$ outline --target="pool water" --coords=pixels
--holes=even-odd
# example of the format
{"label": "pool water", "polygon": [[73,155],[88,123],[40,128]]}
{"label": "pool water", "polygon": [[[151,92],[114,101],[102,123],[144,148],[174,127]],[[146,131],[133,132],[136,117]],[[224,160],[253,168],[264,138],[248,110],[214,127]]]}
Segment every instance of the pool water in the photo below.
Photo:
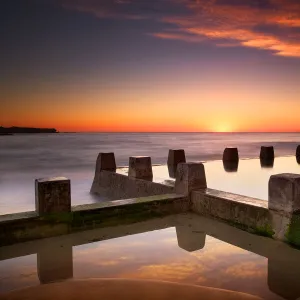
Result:
{"label": "pool water", "polygon": [[225,224],[190,213],[166,217],[134,224],[76,233],[64,236],[29,242],[0,248],[0,293],[4,293],[29,286],[69,279],[98,278],[122,278],[160,280],[219,288],[247,293],[267,299],[297,299],[300,295],[299,279],[300,275],[300,251],[292,248],[281,242],[247,233]]}
{"label": "pool water", "polygon": [[[268,182],[271,175],[283,173],[300,173],[300,161],[297,161],[296,157],[292,156],[288,157],[276,157],[272,164],[263,165],[259,159],[245,159],[239,160],[238,164],[224,165],[223,161],[214,161],[204,162],[207,184],[209,188],[215,189],[264,200],[268,200]],[[173,185],[175,181],[174,176],[175,171],[170,169],[165,164],[160,166],[153,166],[153,181],[166,184]],[[124,174],[128,174],[128,168],[123,168],[118,170],[119,173]]]}

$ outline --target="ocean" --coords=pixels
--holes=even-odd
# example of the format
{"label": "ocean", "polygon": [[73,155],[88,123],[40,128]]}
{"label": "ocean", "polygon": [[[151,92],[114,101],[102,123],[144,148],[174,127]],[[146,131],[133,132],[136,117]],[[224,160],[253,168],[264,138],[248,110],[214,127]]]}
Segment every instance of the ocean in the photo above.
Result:
{"label": "ocean", "polygon": [[72,204],[82,204],[102,200],[88,193],[93,179],[96,159],[99,152],[114,152],[118,166],[124,166],[128,165],[129,156],[145,155],[151,156],[153,164],[166,164],[169,149],[185,149],[187,161],[201,161],[218,160],[222,158],[224,148],[228,146],[238,147],[240,158],[251,158],[258,157],[261,145],[274,145],[276,156],[294,155],[296,147],[300,142],[300,133],[60,133],[58,134],[27,134],[8,136],[0,136],[0,214],[30,210],[34,210],[34,179],[39,178],[57,176],[64,176],[70,178],[72,183]]}

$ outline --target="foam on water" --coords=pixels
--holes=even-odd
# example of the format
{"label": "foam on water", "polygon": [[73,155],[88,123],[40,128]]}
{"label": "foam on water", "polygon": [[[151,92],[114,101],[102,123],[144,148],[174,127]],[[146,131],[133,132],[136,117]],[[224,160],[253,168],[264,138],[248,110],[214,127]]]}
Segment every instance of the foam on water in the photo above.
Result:
{"label": "foam on water", "polygon": [[115,152],[117,165],[128,165],[128,156],[140,156],[147,155],[151,156],[153,164],[166,164],[169,149],[185,149],[187,161],[214,160],[221,159],[225,147],[238,147],[240,158],[259,157],[260,146],[274,145],[276,156],[289,155],[294,155],[298,144],[300,144],[300,133],[294,133],[92,133],[77,134],[48,134],[0,136],[0,214],[29,210],[34,210],[34,180],[38,178],[58,176],[64,176],[70,178],[72,183],[72,204],[82,204],[105,200],[101,198],[90,195],[89,191],[93,178],[96,159],[99,152]]}

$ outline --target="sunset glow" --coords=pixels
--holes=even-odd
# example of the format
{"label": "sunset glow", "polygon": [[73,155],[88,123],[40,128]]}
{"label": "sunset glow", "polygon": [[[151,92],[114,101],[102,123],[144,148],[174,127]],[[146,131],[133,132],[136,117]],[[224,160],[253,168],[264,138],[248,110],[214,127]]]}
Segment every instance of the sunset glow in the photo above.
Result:
{"label": "sunset glow", "polygon": [[[214,132],[233,132],[300,131],[299,117],[300,113],[300,4],[298,0],[241,1],[219,0],[199,1],[176,0],[145,2],[136,0],[120,1],[64,0],[58,5],[56,1],[18,1],[13,5],[7,0],[1,17],[2,27],[7,29],[3,40],[7,41],[1,50],[1,95],[0,126],[54,127],[61,131],[103,131],[122,132],[127,131]],[[17,27],[14,20],[23,25]]]}

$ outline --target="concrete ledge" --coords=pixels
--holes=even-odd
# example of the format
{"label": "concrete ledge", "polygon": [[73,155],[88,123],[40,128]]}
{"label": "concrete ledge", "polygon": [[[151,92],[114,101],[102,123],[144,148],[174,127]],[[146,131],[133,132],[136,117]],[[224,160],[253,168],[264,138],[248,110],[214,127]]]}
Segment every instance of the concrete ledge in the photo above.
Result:
{"label": "concrete ledge", "polygon": [[149,219],[154,217],[158,217],[189,211],[189,200],[187,196],[172,194],[166,194],[164,195],[116,201],[76,206],[72,208],[72,212],[49,214],[40,217],[33,213],[28,213],[12,215],[0,216],[0,246],[37,239],[66,234],[82,230],[133,223]]}
{"label": "concrete ledge", "polygon": [[143,197],[173,193],[174,193],[174,187],[161,184],[150,181],[140,179],[132,178],[128,176],[112,172],[106,171],[101,171],[96,174],[93,184],[92,183],[91,193],[98,194],[107,197],[112,200],[126,199],[129,198]]}
{"label": "concrete ledge", "polygon": [[206,216],[214,217],[228,222],[234,225],[238,225],[243,229],[267,236],[272,236],[271,219],[267,205],[269,204],[266,201],[225,192],[209,189],[205,189],[200,191],[193,191],[191,195],[192,210],[197,213]]}

